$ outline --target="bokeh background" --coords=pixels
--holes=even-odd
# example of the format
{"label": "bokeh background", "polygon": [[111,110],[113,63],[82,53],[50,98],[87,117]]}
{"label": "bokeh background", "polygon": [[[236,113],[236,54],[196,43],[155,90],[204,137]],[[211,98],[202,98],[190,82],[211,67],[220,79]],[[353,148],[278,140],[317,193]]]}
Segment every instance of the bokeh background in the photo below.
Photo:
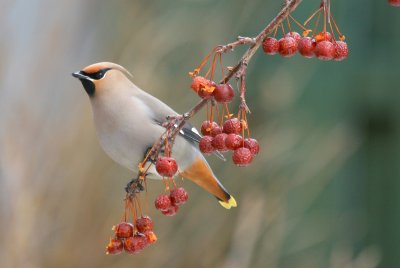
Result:
{"label": "bokeh background", "polygon": [[[190,200],[175,217],[165,217],[151,208],[159,241],[138,255],[105,256],[104,248],[112,233],[110,227],[120,220],[123,208],[124,187],[133,174],[116,164],[103,153],[97,142],[88,97],[77,80],[71,77],[70,73],[99,60],[120,63],[133,73],[135,83],[183,113],[198,100],[189,88],[190,80],[187,74],[213,46],[233,41],[237,35],[255,36],[279,10],[282,1],[268,0],[152,0],[81,1],[75,0],[1,0],[0,5],[1,36],[0,59],[0,267],[295,267],[366,267],[400,267],[400,104],[400,10],[389,6],[385,0],[332,1],[332,10],[349,43],[350,57],[342,62],[323,62],[298,56],[288,59],[277,56],[264,56],[260,50],[250,64],[248,72],[248,103],[252,110],[250,121],[252,135],[261,142],[262,151],[249,168],[239,168],[212,157],[208,158],[217,175],[238,201],[238,208],[228,211],[221,208],[214,198],[190,182],[182,182],[190,195]],[[303,22],[320,3],[316,0],[304,0],[293,15]],[[164,189],[161,182],[149,182],[150,201]],[[225,57],[225,65],[233,65],[244,51],[241,47]],[[205,116],[200,113],[192,122],[198,126]]]}

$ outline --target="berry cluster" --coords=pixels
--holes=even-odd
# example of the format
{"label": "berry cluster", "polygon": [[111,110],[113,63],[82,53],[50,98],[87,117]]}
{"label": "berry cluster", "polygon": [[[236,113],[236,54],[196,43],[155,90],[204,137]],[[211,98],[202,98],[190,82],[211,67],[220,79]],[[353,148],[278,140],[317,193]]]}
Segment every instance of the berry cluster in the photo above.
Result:
{"label": "berry cluster", "polygon": [[[191,87],[201,98],[213,98],[217,104],[221,104],[227,113],[227,118],[224,122],[224,117],[219,116],[220,118],[220,124],[212,120],[212,116],[202,123],[201,128],[201,132],[203,136],[200,141],[199,146],[200,151],[204,154],[210,154],[216,151],[222,152],[233,151],[232,160],[238,166],[246,166],[250,164],[259,151],[259,145],[256,139],[248,138],[244,138],[244,131],[248,130],[248,126],[245,113],[243,110],[239,110],[239,115],[243,115],[241,120],[239,117],[231,117],[227,104],[233,100],[235,94],[233,88],[229,83],[225,83],[217,85],[214,81],[209,80],[202,76],[194,76],[192,80]],[[212,114],[212,106],[211,108],[210,114]]]}
{"label": "berry cluster", "polygon": [[204,154],[212,154],[214,151],[225,152],[230,150],[233,151],[232,160],[238,166],[246,166],[250,164],[259,151],[259,145],[256,139],[249,138],[245,138],[241,135],[246,127],[246,123],[241,121],[235,117],[226,120],[222,126],[213,121],[205,121],[202,123],[201,130],[202,134],[204,135],[200,141],[199,146],[200,151]]}
{"label": "berry cluster", "polygon": [[233,100],[234,96],[234,90],[230,84],[221,84],[217,85],[214,81],[209,80],[202,76],[194,76],[192,82],[191,87],[201,98],[206,99],[213,97],[217,103],[229,103]]}
{"label": "berry cluster", "polygon": [[135,224],[130,223],[125,221],[121,222],[112,228],[115,234],[115,238],[111,238],[106,248],[106,254],[120,254],[123,250],[130,254],[134,254],[138,253],[143,250],[146,246],[154,243],[157,241],[157,237],[153,231],[153,222],[150,217],[146,216],[141,217],[136,219]]}
{"label": "berry cluster", "polygon": [[316,57],[321,60],[333,60],[340,61],[346,59],[348,55],[348,47],[346,42],[333,40],[331,32],[321,32],[313,37],[309,37],[305,36],[301,37],[299,33],[295,32],[289,32],[278,41],[275,37],[267,37],[263,42],[263,50],[268,55],[273,55],[278,53],[284,57],[291,57],[298,51],[303,57],[309,58]]}
{"label": "berry cluster", "polygon": [[158,195],[155,201],[155,205],[156,209],[161,211],[164,215],[168,216],[172,216],[176,214],[178,212],[179,206],[183,205],[188,199],[188,194],[184,188],[182,187],[178,187],[180,188],[175,188],[171,190],[169,195],[164,194]]}
{"label": "berry cluster", "polygon": [[[278,53],[284,57],[290,57],[294,55],[298,52],[303,56],[307,58],[317,57],[318,59],[327,61],[328,60],[342,61],[348,57],[348,47],[345,41],[345,37],[340,31],[330,11],[329,2],[325,1],[322,1],[321,6],[305,21],[304,25],[301,24],[290,15],[287,18],[287,27],[289,31],[285,35],[285,28],[282,22],[280,26],[283,36],[279,40],[275,38],[278,28],[275,31],[274,36],[265,38],[262,44],[263,50],[267,55],[274,55]],[[321,13],[323,13],[323,27],[322,31],[309,37],[308,36],[311,32],[316,33],[317,27],[318,27]],[[296,23],[303,31],[302,37],[298,32],[292,30],[290,20]],[[305,27],[316,15],[317,17],[315,24],[314,31],[310,30]],[[339,41],[335,37],[335,32],[339,35]],[[331,32],[327,31],[327,26],[329,25]]]}
{"label": "berry cluster", "polygon": [[[156,170],[159,175],[163,177],[166,186],[166,190],[170,190],[170,195],[162,194],[157,197],[155,201],[155,205],[156,209],[161,211],[164,215],[169,216],[173,216],[178,212],[179,206],[184,204],[188,199],[188,194],[183,187],[177,187],[173,178],[178,170],[178,166],[176,160],[169,156],[162,156],[157,159],[156,166]],[[173,189],[170,188],[169,182],[173,182]],[[170,150],[167,148],[168,155]],[[166,143],[166,148],[168,145]],[[168,180],[166,178],[167,176]]]}

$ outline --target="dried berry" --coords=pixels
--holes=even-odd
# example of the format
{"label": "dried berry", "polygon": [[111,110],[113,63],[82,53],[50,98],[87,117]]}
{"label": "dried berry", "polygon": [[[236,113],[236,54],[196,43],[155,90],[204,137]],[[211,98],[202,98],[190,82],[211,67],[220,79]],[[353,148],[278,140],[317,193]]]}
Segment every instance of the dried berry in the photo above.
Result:
{"label": "dried berry", "polygon": [[260,149],[260,147],[258,141],[255,139],[250,138],[246,138],[244,141],[244,147],[249,149],[253,155],[253,156],[258,154]]}
{"label": "dried berry", "polygon": [[188,199],[188,194],[184,188],[180,187],[179,188],[175,188],[171,191],[170,195],[170,199],[171,199],[173,205],[179,206],[185,203]]}
{"label": "dried berry", "polygon": [[172,205],[171,200],[169,196],[170,195],[158,195],[155,201],[155,206],[157,210],[164,211],[168,210],[171,206]]}
{"label": "dried berry", "polygon": [[200,151],[204,154],[210,154],[214,152],[215,150],[213,146],[212,145],[213,137],[209,136],[203,136],[200,141],[199,143],[199,147]]}
{"label": "dried berry", "polygon": [[267,55],[274,55],[279,52],[279,43],[277,39],[272,37],[267,37],[263,42],[262,44],[263,50]]}
{"label": "dried berry", "polygon": [[288,33],[284,36],[287,37],[293,37],[291,38],[295,39],[295,40],[298,44],[301,38],[302,38],[300,34],[297,32],[296,32],[293,31]]}
{"label": "dried berry", "polygon": [[168,210],[162,211],[162,215],[163,214],[167,216],[173,216],[178,212],[179,208],[178,206],[174,205],[172,205]]}
{"label": "dried berry", "polygon": [[215,136],[212,141],[212,145],[214,149],[219,151],[222,152],[228,151],[227,150],[225,143],[225,142],[227,135],[226,133],[222,133]]}
{"label": "dried berry", "polygon": [[215,122],[210,121],[206,120],[207,121],[203,121],[201,127],[201,131],[202,135],[211,135],[211,132],[214,128],[219,127],[217,123]]}
{"label": "dried berry", "polygon": [[332,36],[330,32],[327,32],[326,31],[318,33],[315,37],[316,42],[318,43],[322,41],[332,41]]}
{"label": "dried berry", "polygon": [[133,234],[133,225],[130,223],[124,222],[122,222],[113,227],[113,229],[115,233],[117,238],[127,238],[132,236]]}
{"label": "dried berry", "polygon": [[238,166],[243,166],[241,167],[247,166],[251,163],[253,159],[253,155],[249,149],[244,147],[239,147],[241,148],[236,149],[233,154],[232,157],[234,164],[236,164]]}
{"label": "dried berry", "polygon": [[290,57],[294,55],[296,53],[297,49],[297,42],[294,38],[288,36],[281,38],[279,41],[279,53],[284,57]]}
{"label": "dried berry", "polygon": [[146,236],[148,244],[152,244],[156,242],[157,241],[157,237],[153,231],[147,231],[143,234]]}
{"label": "dried berry", "polygon": [[216,87],[216,85],[213,81],[209,81],[208,79],[208,83],[203,86],[205,87],[200,87],[200,88],[197,93],[198,93],[199,96],[204,99],[210,98],[212,96],[214,91]]}
{"label": "dried berry", "polygon": [[113,254],[115,255],[121,253],[123,249],[123,241],[121,239],[117,238],[111,238],[106,248],[106,254]]}
{"label": "dried berry", "polygon": [[200,89],[206,87],[204,86],[209,84],[209,80],[204,77],[200,76],[195,76],[192,81],[191,88],[197,93]]}
{"label": "dried berry", "polygon": [[237,134],[231,133],[232,134],[228,134],[225,140],[225,144],[227,148],[231,150],[235,150],[238,148],[243,146],[244,142],[242,136],[241,136]]}
{"label": "dried berry", "polygon": [[227,120],[226,120],[223,125],[223,132],[227,134],[233,133],[237,134],[241,132],[242,128],[240,122],[238,118],[232,118]]}
{"label": "dried berry", "polygon": [[141,233],[137,233],[132,237],[130,237],[125,240],[124,244],[124,248],[126,252],[130,254],[134,254],[138,253],[145,248],[148,244],[147,239],[145,235]]}
{"label": "dried berry", "polygon": [[215,137],[217,135],[222,133],[222,128],[220,126],[216,126],[212,128],[210,135],[213,137]]}
{"label": "dried berry", "polygon": [[170,157],[162,156],[157,159],[156,165],[156,169],[160,176],[165,177],[170,177],[174,176],[178,169],[178,167],[175,159]]}
{"label": "dried berry", "polygon": [[315,40],[314,40],[309,37],[304,37],[299,41],[298,46],[299,53],[303,56],[307,58],[310,58],[314,57],[314,51],[316,44]]}
{"label": "dried berry", "polygon": [[346,59],[348,56],[348,47],[346,42],[342,41],[337,41],[334,43],[335,51],[335,55],[334,60],[339,61]]}
{"label": "dried berry", "polygon": [[231,85],[229,84],[221,84],[217,86],[216,87],[213,93],[214,99],[219,103],[227,103],[231,102],[234,97],[234,91]]}
{"label": "dried berry", "polygon": [[144,233],[147,231],[152,231],[153,229],[153,223],[152,219],[148,216],[142,216],[136,220],[136,227],[139,232]]}
{"label": "dried berry", "polygon": [[317,44],[314,51],[317,58],[323,60],[331,60],[334,58],[335,54],[335,47],[333,43],[329,41],[322,41],[318,43]]}

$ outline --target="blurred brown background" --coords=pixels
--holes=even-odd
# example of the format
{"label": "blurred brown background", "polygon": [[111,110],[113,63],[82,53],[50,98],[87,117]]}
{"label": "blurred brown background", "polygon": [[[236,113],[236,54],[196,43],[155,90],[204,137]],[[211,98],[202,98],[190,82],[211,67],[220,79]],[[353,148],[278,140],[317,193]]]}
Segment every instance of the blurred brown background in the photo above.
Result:
{"label": "blurred brown background", "polygon": [[[261,142],[262,150],[250,168],[238,168],[210,156],[209,161],[222,181],[238,201],[238,208],[229,211],[222,209],[213,197],[189,182],[182,183],[190,195],[190,200],[175,217],[164,217],[151,208],[159,241],[138,255],[105,256],[104,249],[114,224],[120,219],[122,212],[123,188],[133,174],[114,163],[103,153],[97,142],[88,99],[79,82],[71,77],[70,73],[97,61],[111,61],[121,64],[133,73],[135,83],[183,113],[198,100],[189,88],[190,79],[187,74],[213,46],[233,41],[237,35],[255,36],[278,11],[282,1],[196,0],[145,1],[1,0],[0,5],[1,36],[0,51],[0,267],[308,267],[400,267],[399,133],[400,9],[390,7],[385,1],[332,1],[332,9],[350,45],[350,57],[344,62],[323,62],[298,56],[288,59],[257,54],[250,64],[248,76],[249,104],[252,110],[250,121],[253,136]],[[319,5],[319,1],[304,1],[294,14],[301,22]],[[164,188],[161,182],[150,182],[150,201]],[[244,50],[238,49],[224,59],[227,65],[235,63]],[[193,122],[198,125],[205,116],[200,113]]]}

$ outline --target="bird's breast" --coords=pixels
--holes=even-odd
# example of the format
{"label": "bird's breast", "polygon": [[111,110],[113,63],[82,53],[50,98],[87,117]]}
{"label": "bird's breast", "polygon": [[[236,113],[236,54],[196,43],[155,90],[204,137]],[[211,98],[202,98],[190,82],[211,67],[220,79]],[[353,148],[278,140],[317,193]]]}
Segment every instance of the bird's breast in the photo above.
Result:
{"label": "bird's breast", "polygon": [[137,171],[137,166],[143,158],[148,147],[152,145],[163,132],[163,128],[154,123],[149,116],[147,109],[142,103],[131,100],[127,103],[122,100],[107,101],[107,103],[98,103],[101,100],[97,100],[98,102],[92,102],[92,106],[95,126],[100,145],[109,156],[115,161],[121,165],[133,171]]}

